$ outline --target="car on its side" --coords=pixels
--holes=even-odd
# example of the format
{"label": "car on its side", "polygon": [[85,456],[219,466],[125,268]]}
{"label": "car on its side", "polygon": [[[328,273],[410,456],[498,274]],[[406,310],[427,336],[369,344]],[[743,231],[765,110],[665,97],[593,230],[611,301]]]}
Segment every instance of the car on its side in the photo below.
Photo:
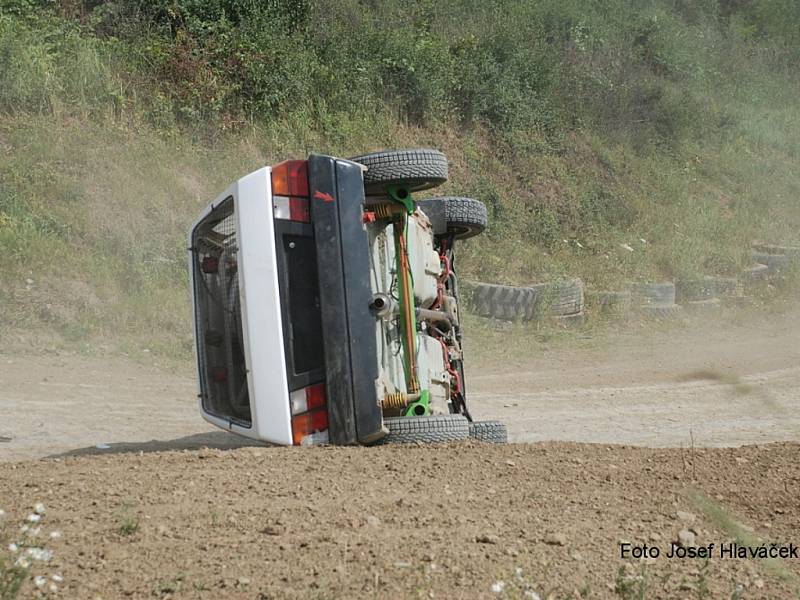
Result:
{"label": "car on its side", "polygon": [[382,442],[451,441],[471,436],[497,442],[506,440],[505,426],[496,422],[473,423],[466,404],[462,331],[454,251],[457,242],[481,233],[487,225],[486,207],[474,198],[442,197],[415,200],[415,194],[447,181],[447,157],[435,150],[383,151],[348,159],[317,154],[260,169],[238,180],[207,207],[190,230],[189,250],[201,413],[211,424],[241,435],[273,444],[369,444]]}

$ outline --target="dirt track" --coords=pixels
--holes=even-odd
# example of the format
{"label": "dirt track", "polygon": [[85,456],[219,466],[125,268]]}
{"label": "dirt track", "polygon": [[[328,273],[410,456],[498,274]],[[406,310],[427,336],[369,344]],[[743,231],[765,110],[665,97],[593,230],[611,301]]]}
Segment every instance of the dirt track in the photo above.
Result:
{"label": "dirt track", "polygon": [[[681,530],[698,546],[736,541],[745,545],[800,543],[800,444],[800,370],[800,320],[793,315],[754,324],[657,334],[646,340],[625,333],[600,347],[541,353],[524,364],[481,369],[470,378],[471,402],[477,416],[505,419],[516,441],[573,440],[600,444],[528,443],[499,447],[468,443],[446,447],[316,448],[308,449],[243,447],[239,439],[206,427],[196,414],[193,378],[118,359],[66,356],[0,357],[0,415],[0,509],[5,510],[6,542],[19,538],[18,524],[38,501],[48,507],[40,539],[56,528],[64,537],[45,541],[55,554],[46,572],[64,575],[60,598],[281,598],[285,597],[594,598],[797,598],[800,593],[800,561],[763,561],[750,559],[670,560],[664,557]],[[647,562],[619,557],[622,541],[659,546],[662,556]],[[755,442],[758,446],[706,448]],[[13,462],[48,456],[43,462]]]}
{"label": "dirt track", "polygon": [[[586,349],[566,348],[533,354],[514,365],[488,366],[473,362],[467,375],[470,407],[477,418],[498,418],[508,423],[512,441],[560,441],[617,443],[657,447],[722,446],[800,439],[800,312],[744,324],[665,331],[645,338],[633,331],[613,336],[600,346]],[[176,375],[158,368],[120,359],[49,355],[20,357],[0,354],[0,415],[0,441],[0,460],[21,460],[72,451],[92,451],[96,445],[145,450],[198,448],[202,446],[227,447],[241,445],[243,441],[205,425],[195,407],[196,384],[192,374]]]}

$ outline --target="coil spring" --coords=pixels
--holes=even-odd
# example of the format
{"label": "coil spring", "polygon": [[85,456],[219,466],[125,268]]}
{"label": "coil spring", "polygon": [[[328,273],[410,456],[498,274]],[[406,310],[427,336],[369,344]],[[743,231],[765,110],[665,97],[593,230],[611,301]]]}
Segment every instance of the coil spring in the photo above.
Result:
{"label": "coil spring", "polygon": [[398,215],[402,214],[405,210],[399,205],[391,204],[385,203],[387,204],[379,204],[373,207],[373,211],[377,219],[384,219],[391,218]]}
{"label": "coil spring", "polygon": [[383,408],[404,408],[408,403],[407,395],[401,392],[394,393],[388,394],[384,397],[382,404]]}

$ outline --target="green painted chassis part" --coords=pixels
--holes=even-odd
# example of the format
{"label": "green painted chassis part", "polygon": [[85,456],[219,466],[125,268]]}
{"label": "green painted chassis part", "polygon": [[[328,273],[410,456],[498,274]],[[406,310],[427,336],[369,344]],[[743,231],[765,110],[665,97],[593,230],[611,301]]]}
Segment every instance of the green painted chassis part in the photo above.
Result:
{"label": "green painted chassis part", "polygon": [[392,185],[388,187],[388,194],[392,200],[399,203],[405,207],[408,214],[412,215],[415,209],[415,203],[409,190],[405,187]]}
{"label": "green painted chassis part", "polygon": [[[419,400],[408,405],[404,413],[404,416],[415,416],[430,415],[430,397],[429,390],[422,390],[420,393],[420,398]],[[422,407],[422,412],[418,413],[416,411],[418,407]]]}
{"label": "green painted chassis part", "polygon": [[[418,379],[417,373],[412,373],[412,367],[409,360],[410,354],[417,352],[416,322],[412,325],[413,337],[412,348],[404,336],[402,337],[403,353],[403,362],[407,386],[408,387],[413,379]],[[408,188],[397,186],[389,186],[387,191],[390,198],[404,207],[408,215],[414,214],[415,203]],[[418,416],[431,414],[429,401],[430,397],[429,390],[420,390],[420,399],[408,406],[404,412],[404,416]],[[415,314],[413,279],[409,274],[405,277],[398,277],[399,285],[406,287],[411,304],[411,315]],[[401,249],[397,237],[395,237],[395,250],[398,275],[401,271]],[[401,327],[405,328],[405,307],[400,306]],[[402,225],[407,235],[407,217]],[[401,302],[404,295],[401,290],[400,296]],[[419,407],[423,408],[422,412],[418,413]]]}

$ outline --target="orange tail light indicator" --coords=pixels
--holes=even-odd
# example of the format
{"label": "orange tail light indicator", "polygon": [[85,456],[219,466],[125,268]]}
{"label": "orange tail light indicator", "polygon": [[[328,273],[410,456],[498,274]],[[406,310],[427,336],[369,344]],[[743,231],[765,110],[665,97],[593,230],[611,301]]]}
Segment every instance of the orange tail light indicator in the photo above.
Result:
{"label": "orange tail light indicator", "polygon": [[278,164],[273,167],[271,176],[272,186],[272,194],[280,196],[288,196],[309,198],[307,161],[299,160],[289,160]]}

